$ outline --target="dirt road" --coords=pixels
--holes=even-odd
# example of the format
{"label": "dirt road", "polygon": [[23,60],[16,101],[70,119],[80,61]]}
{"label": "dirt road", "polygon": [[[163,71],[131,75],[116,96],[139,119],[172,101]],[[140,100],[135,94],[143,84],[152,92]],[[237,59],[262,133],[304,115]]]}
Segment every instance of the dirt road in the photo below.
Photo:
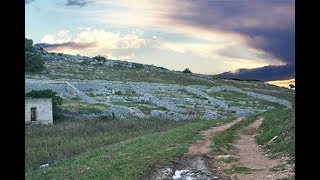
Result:
{"label": "dirt road", "polygon": [[193,144],[189,147],[189,151],[181,158],[172,164],[171,166],[160,169],[151,174],[147,179],[153,180],[168,179],[177,179],[175,180],[190,179],[215,180],[230,179],[227,177],[225,177],[213,169],[216,169],[210,161],[211,157],[209,153],[210,151],[211,140],[214,135],[227,129],[233,125],[241,120],[243,118],[238,118],[232,122],[222,125],[223,126],[214,127],[208,130],[201,132],[202,138]]}
{"label": "dirt road", "polygon": [[[236,163],[237,166],[242,166],[247,167],[251,169],[256,169],[256,171],[252,171],[251,174],[234,174],[233,178],[241,180],[257,180],[255,179],[264,180],[279,179],[287,177],[291,175],[289,168],[285,166],[285,159],[269,159],[262,149],[255,141],[255,137],[259,132],[259,128],[262,122],[262,119],[259,119],[241,131],[237,135],[241,138],[233,145],[236,147],[237,155],[240,157],[239,162]],[[284,165],[284,170],[280,171],[270,171],[274,167],[282,164]]]}

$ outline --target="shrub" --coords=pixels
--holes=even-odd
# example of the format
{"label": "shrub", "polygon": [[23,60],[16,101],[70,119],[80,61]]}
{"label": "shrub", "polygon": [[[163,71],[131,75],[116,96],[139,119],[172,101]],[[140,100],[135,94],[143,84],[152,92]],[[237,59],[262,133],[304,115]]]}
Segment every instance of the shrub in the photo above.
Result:
{"label": "shrub", "polygon": [[93,59],[97,60],[98,61],[104,61],[108,60],[104,57],[99,55],[97,57],[96,55]]}
{"label": "shrub", "polygon": [[191,74],[192,73],[190,69],[188,68],[187,68],[182,72],[184,73]]}
{"label": "shrub", "polygon": [[138,69],[143,69],[144,67],[144,65],[139,63],[133,63],[134,67]]}
{"label": "shrub", "polygon": [[60,111],[61,110],[60,105],[62,104],[63,100],[62,98],[56,95],[58,93],[51,91],[53,90],[46,89],[48,90],[38,90],[40,91],[33,90],[25,95],[26,97],[39,98],[51,98],[52,100],[52,106],[53,114],[54,118],[58,116],[57,115]]}
{"label": "shrub", "polygon": [[295,87],[295,85],[291,84],[289,85],[290,89],[296,88]]}
{"label": "shrub", "polygon": [[39,73],[45,69],[46,69],[44,65],[44,61],[41,57],[40,55],[30,52],[25,52],[25,71],[28,72],[35,73]]}

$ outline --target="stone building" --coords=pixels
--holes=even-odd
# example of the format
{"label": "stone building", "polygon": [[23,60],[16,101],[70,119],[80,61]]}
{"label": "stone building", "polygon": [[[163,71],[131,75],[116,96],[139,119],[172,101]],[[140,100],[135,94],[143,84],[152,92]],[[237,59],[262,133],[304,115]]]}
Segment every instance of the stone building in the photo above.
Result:
{"label": "stone building", "polygon": [[32,123],[39,124],[39,123],[48,125],[53,124],[53,120],[52,103],[52,99],[50,98],[32,98],[26,97],[25,100],[25,123]]}

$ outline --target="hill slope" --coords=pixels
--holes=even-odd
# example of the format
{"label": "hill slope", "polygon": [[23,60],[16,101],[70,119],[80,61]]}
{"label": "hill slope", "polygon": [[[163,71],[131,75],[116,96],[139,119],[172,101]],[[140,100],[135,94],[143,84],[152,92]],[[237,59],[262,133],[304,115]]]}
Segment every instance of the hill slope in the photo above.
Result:
{"label": "hill slope", "polygon": [[[286,118],[281,111],[294,111],[295,105],[294,91],[270,85],[259,81],[222,79],[215,76],[199,74],[187,74],[177,71],[173,71],[160,67],[122,61],[92,58],[78,55],[71,55],[59,53],[49,53],[42,49],[34,47],[29,47],[33,53],[40,55],[44,59],[46,70],[39,74],[25,73],[26,92],[33,90],[51,89],[59,94],[64,100],[61,106],[62,110],[58,119],[54,119],[54,126],[46,127],[26,125],[26,179],[59,177],[64,178],[78,176],[84,178],[93,177],[117,179],[126,178],[140,178],[146,176],[154,169],[165,165],[177,158],[181,157],[187,150],[188,145],[198,139],[200,131],[229,122],[236,117],[259,115],[264,112],[265,120],[262,124],[263,130],[257,142],[264,144],[275,136],[279,136],[279,141],[275,141],[274,146],[265,146],[274,150],[274,154],[283,152],[292,156],[294,137],[292,133],[283,134],[280,129],[275,129],[269,124],[274,124],[285,129],[294,128],[292,118]],[[290,136],[288,143],[277,143],[285,136]],[[50,165],[46,168],[38,168],[45,163]],[[278,116],[284,117],[277,122]]]}

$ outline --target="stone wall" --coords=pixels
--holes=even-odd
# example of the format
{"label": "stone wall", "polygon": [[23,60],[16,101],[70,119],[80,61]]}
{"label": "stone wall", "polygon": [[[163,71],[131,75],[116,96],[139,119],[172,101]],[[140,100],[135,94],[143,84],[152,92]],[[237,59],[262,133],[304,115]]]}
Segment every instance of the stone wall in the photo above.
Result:
{"label": "stone wall", "polygon": [[[53,124],[53,117],[52,106],[52,102],[51,98],[26,98],[25,101],[25,123],[37,123],[44,124],[48,125]],[[31,108],[36,108],[36,121],[31,121]]]}

